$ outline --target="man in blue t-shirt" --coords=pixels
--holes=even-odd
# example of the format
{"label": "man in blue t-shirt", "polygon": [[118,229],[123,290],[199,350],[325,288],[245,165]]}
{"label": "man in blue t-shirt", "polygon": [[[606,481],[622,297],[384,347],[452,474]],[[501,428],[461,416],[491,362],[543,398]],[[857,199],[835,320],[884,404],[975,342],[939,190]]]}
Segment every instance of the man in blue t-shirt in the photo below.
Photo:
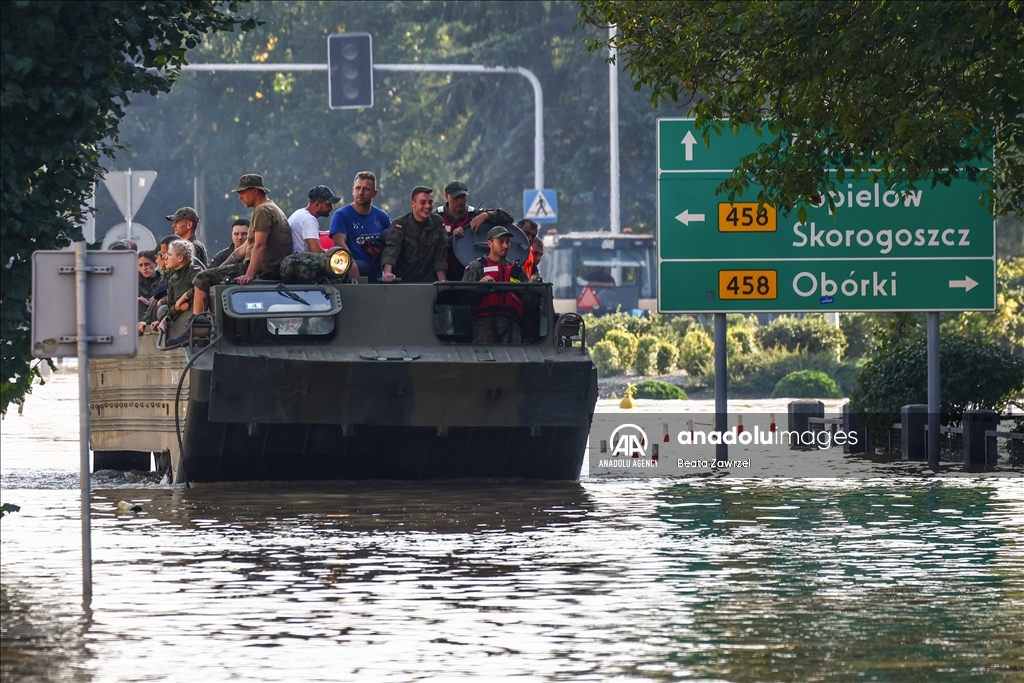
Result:
{"label": "man in blue t-shirt", "polygon": [[391,222],[386,212],[372,205],[372,200],[377,194],[375,175],[371,172],[364,171],[356,174],[352,190],[353,201],[335,212],[332,219],[329,233],[335,245],[348,249],[353,257],[353,266],[348,275],[350,283],[357,283],[360,276],[367,276],[370,283],[378,282],[381,275],[381,264],[380,257],[384,244],[382,232],[390,226]]}

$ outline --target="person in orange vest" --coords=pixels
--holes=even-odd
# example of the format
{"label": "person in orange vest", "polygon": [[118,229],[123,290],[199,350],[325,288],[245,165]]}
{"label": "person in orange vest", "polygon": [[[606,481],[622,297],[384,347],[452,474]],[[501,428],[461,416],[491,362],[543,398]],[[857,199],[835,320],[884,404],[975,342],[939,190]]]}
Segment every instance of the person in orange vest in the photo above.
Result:
{"label": "person in orange vest", "polygon": [[[481,301],[471,307],[473,344],[503,343],[514,344],[521,343],[521,327],[523,315],[523,301],[516,293],[507,291],[493,291],[483,296]],[[488,231],[487,240],[489,251],[487,256],[473,261],[466,267],[462,282],[500,283],[505,282],[517,283],[527,281],[527,276],[520,265],[507,259],[511,238],[511,232],[504,226],[497,226]]]}

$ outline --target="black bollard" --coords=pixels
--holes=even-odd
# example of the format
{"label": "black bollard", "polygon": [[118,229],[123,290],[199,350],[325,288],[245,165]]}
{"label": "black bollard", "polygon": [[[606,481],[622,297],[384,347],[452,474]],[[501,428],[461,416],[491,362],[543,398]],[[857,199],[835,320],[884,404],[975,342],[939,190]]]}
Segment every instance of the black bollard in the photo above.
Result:
{"label": "black bollard", "polygon": [[986,445],[985,430],[997,430],[999,416],[995,411],[987,410],[968,410],[963,413],[963,440],[964,470],[968,472],[983,472],[987,467],[992,467],[996,464],[995,459],[989,460],[986,453]]}
{"label": "black bollard", "polygon": [[[869,451],[868,437],[868,430],[863,421],[863,415],[852,412],[850,404],[846,403],[842,407],[843,424],[843,428],[847,435],[847,440],[843,446],[843,452],[849,454],[863,453]],[[857,443],[852,443],[855,437]]]}
{"label": "black bollard", "polygon": [[926,430],[928,422],[928,404],[910,404],[901,407],[901,451],[903,460],[927,461]]}
{"label": "black bollard", "polygon": [[[813,417],[824,418],[824,405],[821,401],[810,399],[792,400],[788,405],[788,430],[802,434],[810,430],[809,418]],[[791,450],[805,448],[800,442],[800,438],[798,437],[790,441]]]}

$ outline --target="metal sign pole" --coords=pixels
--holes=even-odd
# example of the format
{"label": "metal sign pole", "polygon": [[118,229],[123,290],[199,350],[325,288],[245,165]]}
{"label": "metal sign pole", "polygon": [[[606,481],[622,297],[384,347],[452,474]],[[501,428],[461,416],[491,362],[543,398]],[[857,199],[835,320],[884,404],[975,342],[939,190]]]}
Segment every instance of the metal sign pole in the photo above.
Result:
{"label": "metal sign pole", "polygon": [[722,439],[728,428],[727,389],[727,346],[726,342],[727,330],[727,321],[725,313],[715,313],[714,318],[714,354],[715,376],[715,430],[719,432],[720,441],[716,446],[716,460],[728,460],[728,446]]}
{"label": "metal sign pole", "polygon": [[928,419],[928,467],[935,472],[939,471],[940,451],[940,422],[941,416],[939,352],[940,332],[940,317],[938,312],[927,312],[927,387]]}
{"label": "metal sign pole", "polygon": [[92,592],[91,559],[91,531],[89,437],[89,386],[88,363],[87,302],[87,246],[85,240],[75,244],[75,260],[77,324],[76,329],[78,354],[80,430],[80,481],[82,532],[83,603],[88,610],[91,602]]}

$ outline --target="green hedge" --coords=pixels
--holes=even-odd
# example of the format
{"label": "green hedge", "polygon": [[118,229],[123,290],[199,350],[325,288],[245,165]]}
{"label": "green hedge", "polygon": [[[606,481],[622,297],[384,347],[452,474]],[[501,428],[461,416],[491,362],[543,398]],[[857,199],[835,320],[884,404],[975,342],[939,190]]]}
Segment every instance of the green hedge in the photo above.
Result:
{"label": "green hedge", "polygon": [[758,331],[759,340],[764,348],[782,347],[790,351],[801,349],[811,354],[822,353],[838,358],[847,348],[847,339],[842,330],[830,324],[823,314],[809,314],[800,319],[792,315],[782,315]]}
{"label": "green hedge", "polygon": [[[940,398],[943,424],[960,425],[963,412],[968,409],[989,409],[1002,411],[1009,400],[1024,394],[1024,360],[990,342],[946,335],[940,339]],[[868,428],[881,435],[893,423],[899,421],[899,410],[905,404],[927,404],[927,358],[926,339],[918,337],[906,339],[881,348],[873,359],[866,363],[856,381],[851,396],[851,406],[856,412],[864,414]]]}
{"label": "green hedge", "polygon": [[788,374],[777,382],[770,398],[842,398],[842,393],[835,381],[823,372],[814,370],[800,370]]}
{"label": "green hedge", "polygon": [[633,386],[633,397],[637,398],[663,400],[684,400],[688,398],[685,392],[678,386],[665,382],[654,380],[646,380]]}

